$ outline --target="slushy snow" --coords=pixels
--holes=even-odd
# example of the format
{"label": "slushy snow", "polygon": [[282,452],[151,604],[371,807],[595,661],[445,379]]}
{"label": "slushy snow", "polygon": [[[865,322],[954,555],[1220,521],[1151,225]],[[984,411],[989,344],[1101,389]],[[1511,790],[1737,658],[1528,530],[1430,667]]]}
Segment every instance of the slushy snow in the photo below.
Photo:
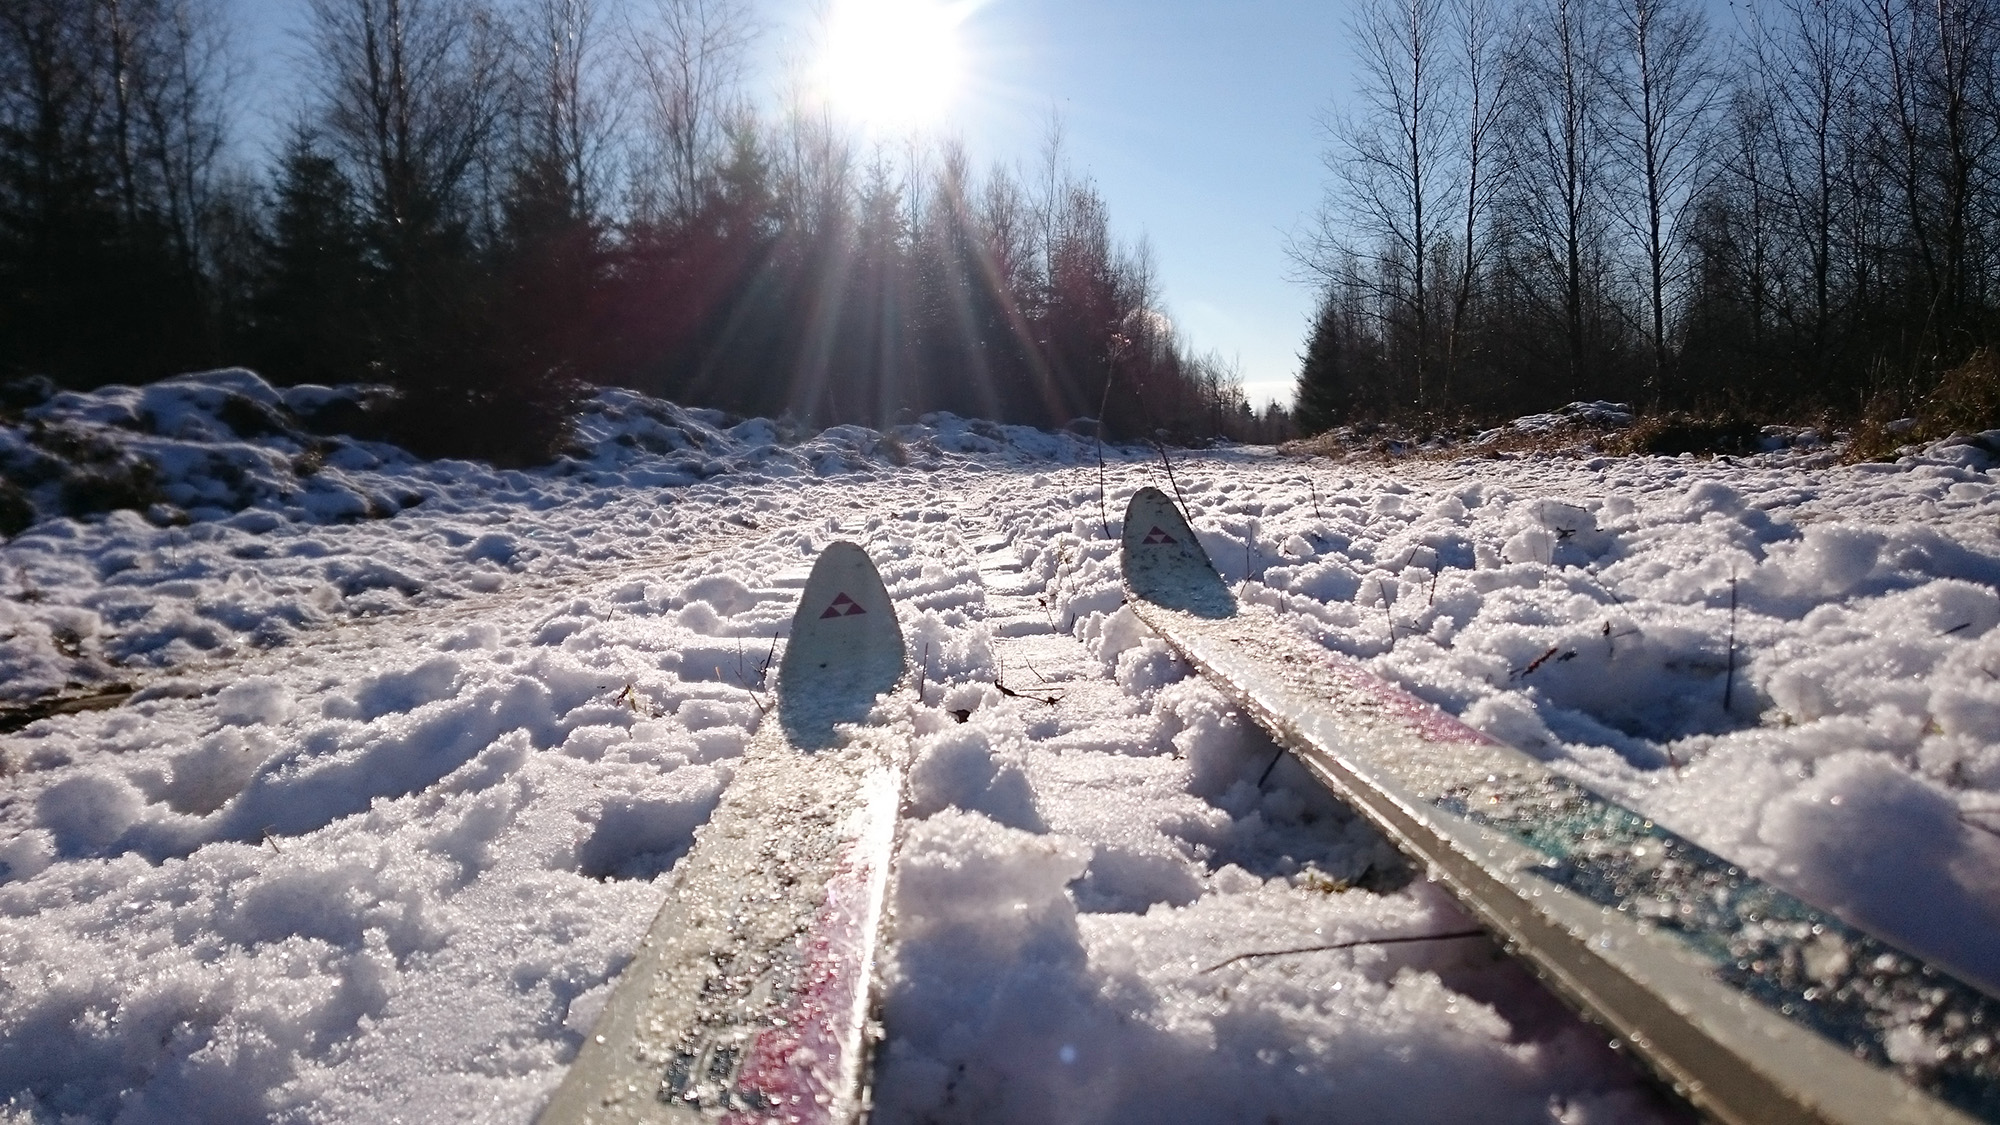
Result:
{"label": "slushy snow", "polygon": [[[45,518],[0,548],[0,702],[127,684],[122,707],[43,718],[0,738],[0,1121],[530,1121],[563,1074],[766,710],[792,607],[816,550],[841,537],[862,543],[881,566],[923,680],[895,884],[877,1095],[879,1121],[1642,1121],[1681,1117],[1595,1029],[1570,1015],[1364,822],[1326,794],[1125,610],[1088,441],[939,415],[885,434],[847,426],[809,436],[609,390],[588,403],[574,455],[532,473],[415,459],[387,445],[306,437],[287,422],[351,391],[272,387],[239,370],[55,398],[0,432],[0,456],[28,458],[29,430],[56,427],[157,466],[162,500],[151,512],[63,518],[55,484],[32,496]],[[1147,483],[1178,491],[1225,579],[1311,637],[1809,900],[1990,988],[2000,987],[2000,513],[1992,441],[1974,439],[1860,467],[1798,449],[1744,459],[1590,458],[1371,464],[1289,459],[1255,447],[1175,454],[1172,480],[1150,450],[1107,449],[1108,513]],[[246,425],[237,398],[264,406],[271,425]],[[1437,940],[1321,949],[1376,937]]]}

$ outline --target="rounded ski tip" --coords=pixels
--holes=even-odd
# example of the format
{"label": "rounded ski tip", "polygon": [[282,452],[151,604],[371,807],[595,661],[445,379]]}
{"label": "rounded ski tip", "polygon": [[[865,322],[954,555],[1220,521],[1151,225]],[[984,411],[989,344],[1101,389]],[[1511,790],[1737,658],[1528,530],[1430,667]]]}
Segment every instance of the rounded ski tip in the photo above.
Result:
{"label": "rounded ski tip", "polygon": [[878,694],[892,690],[905,672],[906,651],[895,609],[877,568],[864,548],[841,540],[823,548],[800,595],[778,677],[779,714],[789,737],[802,746],[826,746],[834,739],[834,724],[862,719]]}
{"label": "rounded ski tip", "polygon": [[1235,600],[1206,554],[1179,507],[1161,490],[1148,485],[1135,493],[1128,504],[1123,528],[1120,557],[1129,593],[1144,601],[1209,618],[1231,617],[1236,609]]}

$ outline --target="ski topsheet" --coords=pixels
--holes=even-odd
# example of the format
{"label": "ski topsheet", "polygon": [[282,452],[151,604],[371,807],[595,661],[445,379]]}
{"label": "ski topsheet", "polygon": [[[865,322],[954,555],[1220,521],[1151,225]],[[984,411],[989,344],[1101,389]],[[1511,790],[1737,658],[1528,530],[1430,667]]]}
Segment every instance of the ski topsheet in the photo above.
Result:
{"label": "ski topsheet", "polygon": [[1625,807],[1611,802],[1312,642],[1262,607],[1238,605],[1172,501],[1151,487],[1133,496],[1125,517],[1121,558],[1134,612],[1300,758],[1311,771],[1433,871],[1474,915],[1558,992],[1625,1042],[1706,1115],[1727,1122],[2000,1122],[2000,1003],[1949,974],[1797,900]]}
{"label": "ski topsheet", "polygon": [[854,1121],[864,1107],[872,983],[901,788],[906,724],[862,725],[882,693],[893,690],[904,671],[904,645],[892,605],[874,565],[859,547],[842,541],[824,548],[803,590],[779,673],[776,722],[767,721],[742,759],[722,801],[673,873],[668,897],[540,1121],[545,1125],[591,1122],[776,1122],[832,1125]]}

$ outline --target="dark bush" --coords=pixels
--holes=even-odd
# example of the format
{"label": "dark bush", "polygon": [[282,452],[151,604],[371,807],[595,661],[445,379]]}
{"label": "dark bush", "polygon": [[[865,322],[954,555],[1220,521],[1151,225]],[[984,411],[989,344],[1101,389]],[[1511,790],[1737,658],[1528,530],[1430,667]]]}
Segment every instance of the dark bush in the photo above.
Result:
{"label": "dark bush", "polygon": [[55,384],[47,376],[35,375],[0,383],[0,408],[25,409],[40,405],[56,394]]}
{"label": "dark bush", "polygon": [[522,468],[550,463],[569,444],[576,405],[581,397],[581,384],[561,368],[536,370],[509,356],[490,352],[483,355],[433,356],[422,380],[412,380],[384,413],[383,422],[391,440],[424,458],[455,458],[484,461],[499,467]]}
{"label": "dark bush", "polygon": [[1739,455],[1760,452],[1762,428],[1758,422],[1739,416],[1700,417],[1674,412],[1642,418],[1614,443],[1616,452],[1676,456],[1684,453],[1702,455],[1726,454]]}
{"label": "dark bush", "polygon": [[248,440],[268,436],[295,436],[298,429],[279,410],[236,393],[228,393],[216,412],[217,418],[226,425],[240,438]]}
{"label": "dark bush", "polygon": [[316,409],[299,414],[300,425],[309,433],[324,436],[343,436],[366,441],[389,441],[393,439],[387,420],[391,399],[382,389],[378,388],[357,397],[342,396],[330,399]]}
{"label": "dark bush", "polygon": [[149,462],[133,459],[73,472],[65,477],[61,490],[65,513],[75,516],[129,509],[143,511],[162,499],[158,487],[158,473]]}
{"label": "dark bush", "polygon": [[117,462],[122,456],[122,448],[103,436],[65,425],[50,425],[37,418],[31,422],[24,436],[30,444],[43,451],[60,464],[72,466],[105,465]]}
{"label": "dark bush", "polygon": [[26,493],[16,484],[0,475],[0,538],[10,538],[35,523],[36,512]]}

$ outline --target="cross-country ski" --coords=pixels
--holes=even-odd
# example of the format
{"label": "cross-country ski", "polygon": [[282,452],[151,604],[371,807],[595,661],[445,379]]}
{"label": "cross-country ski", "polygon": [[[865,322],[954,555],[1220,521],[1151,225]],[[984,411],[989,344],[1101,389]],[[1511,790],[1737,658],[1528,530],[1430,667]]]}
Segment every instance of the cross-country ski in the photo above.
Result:
{"label": "cross-country ski", "polygon": [[[1312,771],[1420,861],[1551,986],[1625,1042],[1705,1114],[1729,1123],[2000,1121],[2000,1062],[1992,1048],[2000,1003],[1950,975],[1800,902],[1647,818],[1615,804],[1298,635],[1267,612],[1238,605],[1173,500],[1150,486],[1133,495],[1124,518],[1121,560],[1139,616],[1295,753]],[[1889,1043],[1911,1026],[1969,1030],[1968,1035],[1898,1075]]]}
{"label": "cross-country ski", "polygon": [[745,754],[727,794],[674,874],[667,900],[540,1121],[545,1125],[723,1121],[847,1125],[864,1112],[871,1008],[885,892],[910,730],[905,720],[866,724],[881,695],[894,690],[904,668],[904,646],[896,614],[874,565],[854,543],[836,542],[823,549],[803,590],[778,676],[776,710]]}

